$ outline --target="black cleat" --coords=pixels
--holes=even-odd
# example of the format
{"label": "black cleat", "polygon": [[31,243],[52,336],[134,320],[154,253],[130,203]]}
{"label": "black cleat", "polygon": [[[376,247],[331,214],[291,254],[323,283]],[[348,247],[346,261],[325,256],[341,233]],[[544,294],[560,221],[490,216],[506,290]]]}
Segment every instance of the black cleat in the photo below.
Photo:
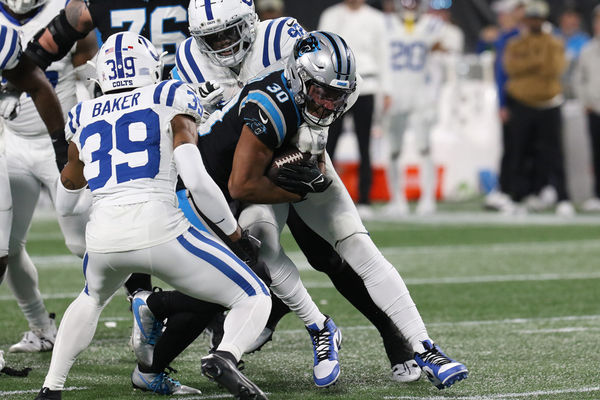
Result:
{"label": "black cleat", "polygon": [[219,384],[227,389],[236,399],[243,400],[269,400],[264,392],[240,372],[232,362],[217,354],[210,354],[201,359],[201,365],[202,373],[210,379],[215,381]]}
{"label": "black cleat", "polygon": [[36,397],[35,400],[61,400],[61,391],[53,391],[46,387],[45,387],[40,390],[40,391]]}

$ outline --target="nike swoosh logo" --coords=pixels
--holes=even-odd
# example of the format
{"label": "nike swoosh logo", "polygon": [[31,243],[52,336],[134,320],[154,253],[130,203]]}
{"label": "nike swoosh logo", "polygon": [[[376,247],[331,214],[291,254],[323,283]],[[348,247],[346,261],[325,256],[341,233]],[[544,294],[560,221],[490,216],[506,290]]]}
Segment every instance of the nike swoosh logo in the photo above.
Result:
{"label": "nike swoosh logo", "polygon": [[268,118],[264,117],[261,110],[259,110],[259,117],[261,121],[263,124],[267,124],[269,122]]}

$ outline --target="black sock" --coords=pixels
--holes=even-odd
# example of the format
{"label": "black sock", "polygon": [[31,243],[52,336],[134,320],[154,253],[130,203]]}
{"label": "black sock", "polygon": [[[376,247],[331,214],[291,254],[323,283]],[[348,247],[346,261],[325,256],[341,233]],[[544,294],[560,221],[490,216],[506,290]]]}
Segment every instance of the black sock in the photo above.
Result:
{"label": "black sock", "polygon": [[152,290],[151,276],[147,274],[135,273],[130,276],[130,277],[125,283],[125,287],[127,291],[130,295],[140,289],[149,291],[153,291]]}

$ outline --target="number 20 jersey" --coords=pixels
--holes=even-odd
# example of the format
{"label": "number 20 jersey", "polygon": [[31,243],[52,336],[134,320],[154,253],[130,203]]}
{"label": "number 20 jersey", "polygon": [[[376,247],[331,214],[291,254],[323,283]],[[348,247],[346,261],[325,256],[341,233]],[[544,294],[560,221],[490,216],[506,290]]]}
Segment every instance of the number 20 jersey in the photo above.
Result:
{"label": "number 20 jersey", "polygon": [[173,239],[189,226],[176,204],[175,189],[177,174],[173,156],[173,135],[170,122],[178,114],[190,115],[198,122],[203,111],[194,90],[183,82],[170,80],[126,92],[107,95],[80,103],[70,110],[65,130],[67,138],[78,146],[80,159],[84,164],[84,175],[93,194],[93,208],[86,230],[86,239],[88,251],[104,252],[123,251],[152,246]]}

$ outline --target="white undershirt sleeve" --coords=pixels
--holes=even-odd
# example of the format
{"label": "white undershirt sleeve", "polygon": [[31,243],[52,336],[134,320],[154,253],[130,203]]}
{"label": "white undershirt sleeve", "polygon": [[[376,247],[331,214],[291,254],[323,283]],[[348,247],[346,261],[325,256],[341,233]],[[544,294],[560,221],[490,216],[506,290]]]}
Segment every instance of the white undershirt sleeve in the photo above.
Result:
{"label": "white undershirt sleeve", "polygon": [[200,207],[200,211],[221,229],[225,234],[230,235],[234,233],[238,225],[236,220],[230,210],[224,195],[205,169],[200,153],[195,144],[187,143],[174,148],[174,158],[177,166],[177,170],[186,187],[191,193],[197,206]]}
{"label": "white undershirt sleeve", "polygon": [[59,177],[57,184],[56,198],[56,202],[55,207],[58,214],[62,216],[72,215],[75,214],[75,209],[80,198],[81,193],[85,190],[85,187],[79,189],[73,190],[66,189],[63,185]]}

